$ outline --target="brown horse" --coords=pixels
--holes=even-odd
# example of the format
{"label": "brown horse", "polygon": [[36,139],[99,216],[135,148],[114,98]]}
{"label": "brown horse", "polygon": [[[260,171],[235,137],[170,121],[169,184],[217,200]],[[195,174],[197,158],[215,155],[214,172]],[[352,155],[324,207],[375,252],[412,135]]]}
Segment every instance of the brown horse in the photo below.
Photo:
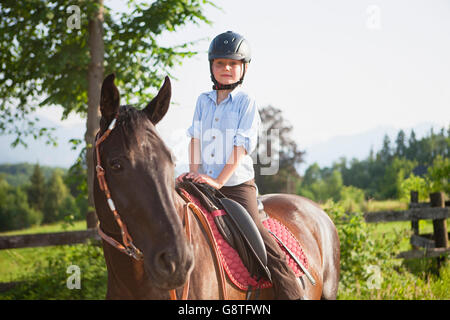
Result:
{"label": "brown horse", "polygon": [[[193,214],[190,219],[191,239],[190,244],[186,237],[184,227],[185,200],[175,191],[174,162],[170,151],[156,131],[155,126],[165,115],[170,104],[171,86],[168,77],[155,98],[142,111],[129,106],[120,106],[119,92],[114,83],[114,75],[109,75],[103,82],[101,94],[101,117],[97,153],[94,158],[100,178],[94,180],[94,197],[101,230],[118,244],[128,246],[132,242],[137,249],[129,250],[129,256],[104,240],[103,245],[108,274],[107,299],[170,299],[169,290],[176,289],[178,299],[182,295],[183,285],[190,279],[188,299],[221,299],[220,278],[214,256],[204,230]],[[340,250],[336,228],[325,212],[318,205],[307,199],[295,195],[281,194],[270,194],[261,197],[266,211],[269,215],[283,222],[299,241],[308,259],[310,273],[316,281],[315,287],[306,279],[301,282],[305,299],[335,299],[338,287]],[[246,293],[237,288],[227,278],[226,289],[228,299],[245,299]],[[275,299],[272,288],[261,290],[260,299]],[[103,175],[107,183],[98,181]],[[108,204],[107,197],[115,202]],[[118,224],[124,224],[122,230]]]}

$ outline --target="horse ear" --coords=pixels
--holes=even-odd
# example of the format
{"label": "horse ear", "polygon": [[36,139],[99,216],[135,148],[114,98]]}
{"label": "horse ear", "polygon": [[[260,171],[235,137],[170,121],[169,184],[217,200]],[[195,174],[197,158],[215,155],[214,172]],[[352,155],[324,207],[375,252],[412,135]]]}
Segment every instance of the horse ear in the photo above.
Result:
{"label": "horse ear", "polygon": [[166,75],[165,80],[163,85],[159,91],[156,97],[154,97],[144,110],[148,117],[152,122],[155,125],[162,119],[167,112],[170,104],[171,94],[171,86],[170,79]]}
{"label": "horse ear", "polygon": [[100,109],[103,118],[105,118],[109,123],[118,111],[120,103],[120,96],[118,88],[114,85],[115,73],[110,74],[104,79],[101,90]]}

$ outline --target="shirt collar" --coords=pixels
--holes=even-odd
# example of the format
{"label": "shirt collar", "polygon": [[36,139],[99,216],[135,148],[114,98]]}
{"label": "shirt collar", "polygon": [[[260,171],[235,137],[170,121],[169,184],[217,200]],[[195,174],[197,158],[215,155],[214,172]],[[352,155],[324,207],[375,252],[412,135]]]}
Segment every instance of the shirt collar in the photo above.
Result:
{"label": "shirt collar", "polygon": [[241,85],[237,87],[230,93],[230,94],[232,101],[236,96],[237,94],[243,90],[242,85]]}
{"label": "shirt collar", "polygon": [[[231,93],[228,95],[231,97],[231,101],[233,101],[233,100],[239,92],[243,90],[242,85],[241,85],[232,90]],[[208,95],[215,103],[217,100],[217,90],[213,90],[209,92],[208,91]]]}

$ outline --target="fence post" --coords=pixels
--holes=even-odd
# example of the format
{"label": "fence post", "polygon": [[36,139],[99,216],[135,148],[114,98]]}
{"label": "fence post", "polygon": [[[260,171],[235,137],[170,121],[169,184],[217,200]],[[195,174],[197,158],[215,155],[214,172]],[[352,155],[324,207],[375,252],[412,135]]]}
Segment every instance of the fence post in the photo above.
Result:
{"label": "fence post", "polygon": [[[419,196],[418,191],[410,191],[410,210],[411,208],[413,203],[417,204],[419,201]],[[411,221],[411,228],[413,232],[413,235],[419,235],[419,220],[414,219],[412,220]],[[414,250],[419,249],[419,247],[414,245],[412,245],[412,246]]]}
{"label": "fence post", "polygon": [[[436,248],[448,248],[448,239],[447,226],[446,219],[434,219],[433,222],[433,232],[435,243]],[[436,192],[430,194],[430,201],[431,207],[438,207],[445,208],[445,204],[444,197],[442,192]],[[440,268],[441,264],[446,260],[446,255],[442,257],[437,258],[438,264],[438,268]]]}

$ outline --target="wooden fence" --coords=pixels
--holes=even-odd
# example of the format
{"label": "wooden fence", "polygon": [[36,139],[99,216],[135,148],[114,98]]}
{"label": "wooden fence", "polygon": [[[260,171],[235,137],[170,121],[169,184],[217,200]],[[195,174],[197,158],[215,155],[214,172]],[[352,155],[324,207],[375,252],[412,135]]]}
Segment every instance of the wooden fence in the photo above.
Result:
{"label": "wooden fence", "polygon": [[[413,233],[410,239],[412,250],[400,253],[397,257],[406,259],[421,258],[438,258],[438,263],[442,262],[450,251],[448,244],[449,235],[447,231],[447,226],[446,219],[450,218],[450,209],[449,202],[444,202],[444,197],[442,192],[430,194],[430,203],[418,203],[418,192],[412,190],[411,195],[411,201],[408,210],[400,211],[388,211],[368,212],[364,215],[367,223],[405,221],[411,221],[411,226]],[[433,234],[419,234],[419,220],[433,220]]]}
{"label": "wooden fence", "polygon": [[[418,203],[418,192],[411,192],[411,202],[408,210],[400,211],[387,211],[369,212],[365,213],[365,219],[367,223],[403,221],[411,221],[413,233],[410,240],[413,250],[402,252],[396,257],[405,259],[420,258],[438,258],[439,264],[450,252],[448,244],[449,235],[447,229],[446,219],[450,217],[450,204],[444,202],[444,198],[442,193],[437,193],[430,195],[430,203]],[[89,239],[100,240],[99,236],[96,229],[89,229],[87,230],[23,235],[9,236],[0,236],[0,250],[7,249],[38,247],[84,243]],[[433,220],[433,234],[419,234],[419,220]],[[10,288],[15,283],[5,283],[0,285],[0,291]]]}
{"label": "wooden fence", "polygon": [[[364,215],[367,223],[402,221],[411,221],[413,233],[410,240],[413,250],[400,253],[399,258],[404,258],[437,257],[449,252],[448,240],[449,236],[447,229],[446,219],[450,217],[450,204],[444,202],[444,198],[442,192],[431,194],[429,203],[418,203],[418,193],[413,191],[411,194],[411,202],[408,210],[400,211],[388,211],[368,212]],[[95,228],[87,230],[75,231],[9,236],[0,236],[0,250],[5,249],[9,249],[74,244],[83,243],[90,239],[101,240]],[[434,230],[433,234],[419,234],[419,220],[433,220],[433,226]],[[423,248],[426,250],[419,250]]]}
{"label": "wooden fence", "polygon": [[[88,239],[97,240],[101,240],[96,229],[86,229],[88,230],[47,233],[22,235],[4,236],[0,236],[0,249],[9,249],[26,248],[39,247],[85,243]],[[13,288],[21,282],[9,282],[7,283],[0,283],[0,292],[3,292]]]}
{"label": "wooden fence", "polygon": [[86,229],[88,230],[47,233],[23,235],[7,236],[0,236],[0,249],[11,249],[22,248],[39,247],[85,243],[88,239],[101,240],[96,229]]}

